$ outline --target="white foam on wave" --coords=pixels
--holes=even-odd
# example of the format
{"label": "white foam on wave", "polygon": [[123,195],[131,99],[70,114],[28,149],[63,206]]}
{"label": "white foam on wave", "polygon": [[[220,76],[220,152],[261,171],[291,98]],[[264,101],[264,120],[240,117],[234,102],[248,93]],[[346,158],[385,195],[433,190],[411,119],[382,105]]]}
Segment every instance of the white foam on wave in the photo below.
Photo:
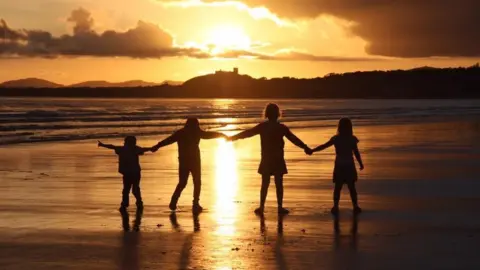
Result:
{"label": "white foam on wave", "polygon": [[[115,137],[133,134],[141,136],[167,134],[181,127],[186,117],[192,116],[200,118],[203,126],[210,129],[225,130],[248,128],[261,120],[261,113],[266,101],[258,100],[138,100],[56,99],[50,100],[40,99],[5,99],[0,115],[0,144],[32,142],[74,140]],[[447,117],[468,116],[480,116],[480,102],[468,100],[427,100],[421,101],[373,100],[282,100],[278,103],[284,110],[283,122],[294,128],[311,128],[333,126],[339,118],[347,116],[353,118],[357,125],[371,125],[423,121],[430,121]]]}

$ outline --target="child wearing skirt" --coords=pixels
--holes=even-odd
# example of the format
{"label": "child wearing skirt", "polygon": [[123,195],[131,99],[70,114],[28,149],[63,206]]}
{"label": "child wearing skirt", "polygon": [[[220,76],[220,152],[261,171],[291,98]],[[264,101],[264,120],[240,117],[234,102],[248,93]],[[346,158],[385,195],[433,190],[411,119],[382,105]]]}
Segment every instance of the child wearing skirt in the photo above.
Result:
{"label": "child wearing skirt", "polygon": [[346,184],[349,190],[355,214],[361,213],[361,209],[358,204],[357,192],[356,190],[355,183],[358,179],[353,155],[359,164],[361,171],[364,167],[360,153],[358,149],[358,144],[359,140],[353,134],[353,128],[351,120],[348,118],[341,118],[338,125],[337,135],[334,136],[326,143],[317,147],[310,151],[305,151],[309,154],[323,150],[332,146],[335,147],[336,156],[333,174],[334,190],[333,197],[334,201],[334,205],[331,211],[333,215],[338,214],[340,196],[343,185]]}
{"label": "child wearing skirt", "polygon": [[289,212],[283,205],[283,197],[284,193],[283,184],[283,176],[288,173],[286,163],[284,157],[284,137],[297,146],[305,150],[311,150],[302,141],[293,134],[287,126],[279,122],[281,114],[279,105],[271,103],[265,107],[264,116],[267,120],[248,130],[242,132],[229,138],[231,141],[252,137],[256,135],[260,135],[261,145],[261,161],[259,166],[258,173],[262,175],[262,183],[260,195],[260,207],[255,210],[255,213],[259,215],[263,214],[271,176],[274,176],[275,181],[278,209],[278,214],[288,214]]}

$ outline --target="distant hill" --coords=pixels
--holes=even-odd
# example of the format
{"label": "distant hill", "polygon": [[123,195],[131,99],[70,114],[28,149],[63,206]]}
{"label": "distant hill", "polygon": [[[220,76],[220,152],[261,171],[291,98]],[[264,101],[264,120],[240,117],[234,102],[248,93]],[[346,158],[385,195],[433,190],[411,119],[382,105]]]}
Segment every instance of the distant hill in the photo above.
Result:
{"label": "distant hill", "polygon": [[35,78],[27,78],[23,79],[8,81],[0,84],[0,88],[57,88],[61,87],[70,88],[107,88],[126,87],[130,88],[135,87],[146,87],[159,86],[164,84],[173,85],[180,85],[184,82],[172,81],[165,81],[161,83],[148,82],[140,80],[134,80],[123,82],[94,81],[88,81],[74,84],[70,85],[64,85],[41,79]]}
{"label": "distant hill", "polygon": [[63,87],[63,85],[59,84],[49,81],[41,79],[35,78],[28,78],[24,79],[14,80],[4,82],[0,84],[0,88],[54,88]]}
{"label": "distant hill", "polygon": [[233,98],[238,97],[251,96],[255,96],[256,89],[255,85],[258,80],[251,77],[247,75],[242,75],[231,72],[217,72],[219,73],[205,75],[196,77],[189,80],[183,83],[182,87],[186,91],[190,92],[194,92],[200,88],[204,90],[201,91],[210,91],[210,89],[216,89],[217,94],[220,96],[228,96]]}
{"label": "distant hill", "polygon": [[435,70],[436,68],[428,66],[421,66],[423,67],[419,67],[411,69],[409,70],[411,71],[426,70]]}
{"label": "distant hill", "polygon": [[256,79],[246,75],[242,75],[237,72],[218,72],[193,78],[180,85],[163,84],[154,86],[138,87],[117,86],[113,87],[70,87],[34,89],[25,88],[19,89],[11,89],[4,87],[0,87],[0,96],[37,96],[60,97],[86,97],[119,98],[123,97],[140,98],[150,97],[155,98],[266,98],[270,99],[287,98],[339,98],[343,99],[356,98],[400,99],[431,98],[480,98],[480,67],[478,64],[471,67],[449,68],[438,68],[424,67],[407,70],[375,71],[355,72],[340,74],[329,74],[323,77],[304,79],[286,77],[269,79],[265,78]]}
{"label": "distant hill", "polygon": [[86,87],[95,88],[118,87],[144,87],[161,85],[158,83],[147,82],[140,80],[134,80],[130,81],[122,82],[113,83],[115,82],[101,81],[88,81],[70,85],[67,87],[78,88]]}
{"label": "distant hill", "polygon": [[183,84],[185,82],[177,81],[165,80],[167,81],[163,81],[161,84],[161,85],[165,85],[178,86]]}

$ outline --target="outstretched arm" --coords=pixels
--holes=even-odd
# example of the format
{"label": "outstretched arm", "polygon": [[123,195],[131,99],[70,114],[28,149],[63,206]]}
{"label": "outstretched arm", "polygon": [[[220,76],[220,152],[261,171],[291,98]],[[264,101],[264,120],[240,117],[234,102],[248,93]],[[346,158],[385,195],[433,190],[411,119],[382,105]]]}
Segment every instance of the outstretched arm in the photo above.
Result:
{"label": "outstretched arm", "polygon": [[309,148],[307,145],[291,132],[287,127],[285,137],[291,142],[298,147],[304,149],[304,150],[308,150]]}
{"label": "outstretched arm", "polygon": [[170,136],[163,140],[158,143],[158,144],[151,148],[152,150],[152,152],[156,152],[159,148],[172,144],[178,141],[178,132],[175,132]]}
{"label": "outstretched arm", "polygon": [[239,133],[233,136],[229,137],[229,139],[233,141],[241,139],[245,139],[259,134],[260,132],[260,124],[252,128]]}
{"label": "outstretched arm", "polygon": [[360,170],[363,170],[364,168],[363,162],[361,156],[360,152],[357,145],[356,144],[353,150],[355,157],[360,166]]}
{"label": "outstretched arm", "polygon": [[153,147],[148,148],[144,147],[137,147],[137,152],[139,155],[143,155],[145,153],[149,151],[152,151],[153,153]]}
{"label": "outstretched arm", "polygon": [[100,141],[98,141],[98,147],[101,147],[109,149],[115,150],[119,148],[120,148],[120,147],[112,145],[113,144],[105,144]]}
{"label": "outstretched arm", "polygon": [[219,132],[215,132],[203,131],[203,129],[200,135],[202,139],[212,139],[221,138],[225,138],[228,137],[224,134]]}
{"label": "outstretched arm", "polygon": [[331,139],[326,143],[321,145],[313,149],[312,148],[312,153],[316,152],[321,151],[330,147],[334,145],[334,143],[333,139]]}

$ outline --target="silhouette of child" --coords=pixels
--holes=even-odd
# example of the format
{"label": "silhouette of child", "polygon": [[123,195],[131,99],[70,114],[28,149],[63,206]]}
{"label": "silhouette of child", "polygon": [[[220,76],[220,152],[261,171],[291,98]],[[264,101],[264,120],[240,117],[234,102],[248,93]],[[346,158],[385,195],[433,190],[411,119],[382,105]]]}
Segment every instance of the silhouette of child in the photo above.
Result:
{"label": "silhouette of child", "polygon": [[333,181],[335,184],[333,197],[334,201],[334,205],[331,210],[332,214],[337,214],[339,210],[338,206],[339,204],[341,190],[344,184],[347,184],[350,194],[355,213],[360,213],[361,209],[358,205],[357,193],[355,183],[357,180],[357,172],[354,161],[353,154],[360,165],[360,170],[365,169],[357,146],[359,141],[356,136],[353,135],[353,128],[351,120],[348,118],[342,118],[339,122],[337,131],[337,135],[333,136],[328,142],[309,151],[307,149],[306,153],[310,155],[315,152],[321,151],[329,147],[334,146],[335,148],[336,156],[333,177]]}
{"label": "silhouette of child", "polygon": [[279,214],[287,214],[290,212],[283,207],[283,176],[288,173],[284,156],[284,147],[285,143],[283,138],[285,137],[295,145],[305,150],[309,150],[308,146],[306,145],[290,131],[290,129],[279,121],[281,114],[278,104],[269,103],[264,110],[264,117],[268,120],[259,124],[251,129],[242,132],[229,138],[232,141],[251,137],[256,135],[260,135],[261,143],[261,161],[259,166],[258,173],[262,175],[262,184],[260,196],[260,207],[255,210],[256,215],[264,213],[264,208],[270,182],[270,178],[273,174],[275,180],[278,210]]}
{"label": "silhouette of child", "polygon": [[192,210],[197,213],[203,210],[199,203],[199,201],[201,190],[201,158],[199,144],[201,139],[213,139],[223,137],[227,137],[223,134],[218,132],[208,132],[201,129],[198,118],[188,118],[184,127],[181,129],[175,132],[170,136],[157,144],[152,150],[155,152],[160,148],[174,143],[178,143],[179,175],[179,182],[172,196],[169,207],[172,211],[176,209],[178,200],[187,183],[190,172],[192,174],[194,186],[194,194]]}
{"label": "silhouette of child", "polygon": [[116,146],[109,144],[105,144],[99,141],[98,142],[98,147],[101,147],[114,150],[119,158],[119,164],[118,169],[119,173],[123,175],[123,182],[122,201],[119,211],[126,211],[126,209],[129,205],[129,194],[131,190],[136,199],[136,203],[137,209],[143,209],[143,204],[140,187],[141,169],[139,162],[139,155],[143,155],[146,151],[151,151],[151,148],[143,148],[136,145],[136,137],[132,136],[127,136],[124,140],[124,146]]}

